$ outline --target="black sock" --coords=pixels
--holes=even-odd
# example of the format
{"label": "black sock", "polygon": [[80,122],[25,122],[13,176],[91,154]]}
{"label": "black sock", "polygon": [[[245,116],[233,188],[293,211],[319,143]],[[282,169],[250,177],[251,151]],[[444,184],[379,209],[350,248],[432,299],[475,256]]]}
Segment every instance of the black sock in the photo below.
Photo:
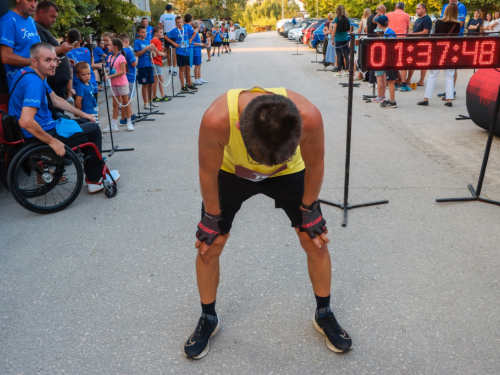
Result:
{"label": "black sock", "polygon": [[320,297],[316,295],[315,296],[317,303],[317,310],[318,310],[322,308],[329,307],[330,303],[330,295],[329,295],[326,297]]}
{"label": "black sock", "polygon": [[202,312],[208,315],[217,316],[215,309],[215,305],[216,301],[213,301],[215,302],[209,304],[205,304],[201,303],[202,308]]}

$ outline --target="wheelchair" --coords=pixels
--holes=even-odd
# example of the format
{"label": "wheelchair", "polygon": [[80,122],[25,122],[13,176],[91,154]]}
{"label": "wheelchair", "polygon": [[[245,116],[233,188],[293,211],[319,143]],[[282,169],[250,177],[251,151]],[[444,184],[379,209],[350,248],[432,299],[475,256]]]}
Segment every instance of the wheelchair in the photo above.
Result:
{"label": "wheelchair", "polygon": [[26,144],[22,131],[16,119],[0,109],[1,118],[0,147],[0,181],[22,207],[35,213],[44,214],[54,213],[62,210],[69,206],[78,196],[82,188],[84,177],[83,164],[88,157],[84,156],[82,149],[91,148],[95,152],[102,163],[102,173],[105,197],[110,198],[117,196],[117,185],[97,148],[95,144],[88,142],[81,143],[73,147],[65,146],[65,156],[58,156],[47,144],[37,141]]}

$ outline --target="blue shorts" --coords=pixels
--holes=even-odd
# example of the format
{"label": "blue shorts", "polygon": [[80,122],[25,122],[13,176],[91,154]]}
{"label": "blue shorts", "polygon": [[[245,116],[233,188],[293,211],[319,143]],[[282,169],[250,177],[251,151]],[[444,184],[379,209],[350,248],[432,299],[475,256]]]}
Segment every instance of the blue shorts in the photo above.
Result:
{"label": "blue shorts", "polygon": [[202,60],[201,56],[193,56],[193,65],[198,66],[196,65],[201,65],[202,61]]}
{"label": "blue shorts", "polygon": [[189,66],[189,56],[186,56],[177,54],[177,65],[180,67]]}
{"label": "blue shorts", "polygon": [[139,68],[138,71],[137,75],[138,83],[142,85],[154,83],[154,79],[153,68],[152,66],[150,67]]}

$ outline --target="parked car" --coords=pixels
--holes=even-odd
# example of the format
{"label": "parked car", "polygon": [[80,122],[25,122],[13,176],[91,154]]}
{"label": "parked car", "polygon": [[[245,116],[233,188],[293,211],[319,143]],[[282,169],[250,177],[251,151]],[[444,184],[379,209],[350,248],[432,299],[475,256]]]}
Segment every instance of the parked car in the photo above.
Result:
{"label": "parked car", "polygon": [[[323,31],[324,25],[326,21],[320,25],[320,26],[314,33],[314,38],[310,38],[312,39],[310,46],[311,48],[315,48],[318,54],[322,54],[323,52],[324,45],[324,40],[325,34],[324,36]],[[350,23],[353,28],[353,32],[356,33],[359,27],[360,20],[356,18],[349,18]]]}
{"label": "parked car", "polygon": [[325,22],[326,20],[327,19],[322,19],[313,23],[303,31],[303,35],[302,42],[305,44],[309,45],[310,40],[313,36],[313,32],[316,30],[318,25]]}
{"label": "parked car", "polygon": [[284,24],[286,22],[290,22],[293,20],[291,19],[283,19],[279,21],[278,21],[276,25],[276,29],[279,35],[281,36],[282,34],[280,33],[280,29]]}
{"label": "parked car", "polygon": [[201,20],[205,27],[207,31],[213,32],[212,31],[213,27],[213,23],[211,19],[203,19]]}
{"label": "parked car", "polygon": [[297,28],[293,28],[288,30],[288,39],[292,40],[299,41],[301,36],[302,36],[302,31],[312,23],[315,21],[311,20],[306,20],[301,22]]}
{"label": "parked car", "polygon": [[235,40],[237,40],[242,43],[247,36],[247,32],[245,28],[240,26],[240,25],[236,23],[234,24],[235,30]]}
{"label": "parked car", "polygon": [[292,22],[286,22],[281,28],[282,32],[281,35],[285,38],[289,37],[287,31],[292,28],[294,27],[294,26]]}

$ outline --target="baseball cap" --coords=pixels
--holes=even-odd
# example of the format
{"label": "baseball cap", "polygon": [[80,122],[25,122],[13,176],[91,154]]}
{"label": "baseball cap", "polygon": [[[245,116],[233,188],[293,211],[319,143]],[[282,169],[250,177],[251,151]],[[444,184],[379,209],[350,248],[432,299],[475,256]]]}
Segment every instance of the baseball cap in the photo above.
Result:
{"label": "baseball cap", "polygon": [[173,8],[171,4],[167,4],[166,6],[166,10],[169,11],[173,9],[171,8]]}
{"label": "baseball cap", "polygon": [[389,21],[387,16],[385,15],[380,15],[380,16],[376,18],[376,22],[382,25],[384,25]]}

